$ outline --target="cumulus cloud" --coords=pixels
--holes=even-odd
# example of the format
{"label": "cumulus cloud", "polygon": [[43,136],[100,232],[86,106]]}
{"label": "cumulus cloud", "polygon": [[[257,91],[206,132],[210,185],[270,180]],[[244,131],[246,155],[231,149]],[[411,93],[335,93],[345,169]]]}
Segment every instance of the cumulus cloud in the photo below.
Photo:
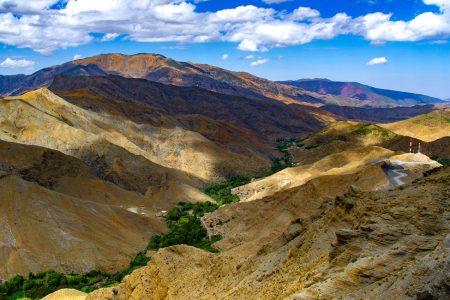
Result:
{"label": "cumulus cloud", "polygon": [[287,17],[291,20],[299,21],[311,19],[316,18],[320,16],[320,12],[317,10],[312,9],[308,7],[300,7],[296,9]]}
{"label": "cumulus cloud", "polygon": [[250,63],[250,66],[254,67],[255,66],[261,65],[266,63],[270,60],[266,59],[259,59]]}
{"label": "cumulus cloud", "polygon": [[227,54],[223,54],[222,56],[222,60],[227,60],[229,57],[229,55]]}
{"label": "cumulus cloud", "polygon": [[[440,12],[426,12],[418,15],[411,20],[399,21],[394,19],[392,15],[377,12],[353,18],[344,13],[340,13],[328,18],[322,18],[319,11],[306,7],[299,7],[290,12],[281,11],[249,5],[209,12],[198,12],[195,7],[198,1],[168,0],[65,0],[65,8],[55,9],[54,5],[61,2],[57,0],[0,0],[0,43],[11,45],[21,48],[30,48],[42,54],[50,54],[57,49],[79,46],[96,41],[109,41],[121,36],[133,41],[148,42],[202,43],[212,41],[234,42],[241,51],[267,51],[271,48],[305,44],[317,39],[331,39],[339,35],[352,34],[362,36],[375,45],[391,41],[414,41],[430,39],[444,40],[450,37],[450,0],[422,0],[425,4],[439,6]],[[283,0],[265,0],[266,3],[279,3]]]}
{"label": "cumulus cloud", "polygon": [[83,57],[79,54],[75,54],[73,58],[73,60],[77,60],[82,58]]}
{"label": "cumulus cloud", "polygon": [[103,40],[103,42],[115,40],[119,35],[120,34],[114,33],[108,33],[104,35],[101,39],[102,42]]}
{"label": "cumulus cloud", "polygon": [[368,61],[367,64],[368,65],[372,66],[373,65],[387,64],[388,62],[387,58],[385,57],[377,57],[375,58],[374,58]]}
{"label": "cumulus cloud", "polygon": [[30,68],[34,66],[36,62],[32,61],[23,59],[18,60],[10,59],[12,58],[7,58],[2,62],[0,63],[0,67],[7,68]]}

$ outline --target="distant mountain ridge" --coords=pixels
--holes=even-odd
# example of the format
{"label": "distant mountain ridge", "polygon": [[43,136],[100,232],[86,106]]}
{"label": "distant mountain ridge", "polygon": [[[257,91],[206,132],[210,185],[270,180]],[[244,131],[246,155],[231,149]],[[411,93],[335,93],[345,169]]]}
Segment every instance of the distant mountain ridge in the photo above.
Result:
{"label": "distant mountain ridge", "polygon": [[140,78],[172,85],[192,87],[201,87],[208,90],[230,95],[242,96],[255,99],[273,99],[290,103],[297,102],[307,104],[321,102],[309,94],[288,85],[284,85],[243,72],[234,72],[204,64],[195,64],[187,62],[180,62],[158,54],[138,54],[134,55],[112,54],[105,54],[83,59],[72,61],[64,64],[43,69],[30,75],[19,75],[19,79],[6,76],[0,80],[0,96],[17,95],[42,87],[46,87],[50,85],[56,75],[89,76],[116,75],[128,78]]}
{"label": "distant mountain ridge", "polygon": [[180,62],[158,54],[142,54],[128,55],[113,53],[115,54],[104,54],[68,62],[64,64],[43,69],[29,75],[0,76],[0,96],[17,95],[42,87],[48,87],[57,75],[86,76],[100,76],[115,75],[128,78],[140,78],[165,84],[189,87],[199,87],[224,94],[262,100],[273,99],[287,103],[297,103],[312,106],[319,106],[329,104],[344,106],[369,107],[386,107],[409,106],[443,102],[443,100],[427,96],[401,92],[379,89],[357,83],[334,82],[326,79],[317,79],[277,82],[255,76],[245,72],[236,72],[205,64],[197,64],[189,62]]}
{"label": "distant mountain ridge", "polygon": [[314,93],[319,98],[328,104],[351,106],[391,107],[400,106],[409,106],[427,104],[440,103],[445,102],[441,99],[419,94],[377,88],[355,82],[338,82],[325,79],[302,79],[293,81],[281,81],[280,83],[289,85]]}

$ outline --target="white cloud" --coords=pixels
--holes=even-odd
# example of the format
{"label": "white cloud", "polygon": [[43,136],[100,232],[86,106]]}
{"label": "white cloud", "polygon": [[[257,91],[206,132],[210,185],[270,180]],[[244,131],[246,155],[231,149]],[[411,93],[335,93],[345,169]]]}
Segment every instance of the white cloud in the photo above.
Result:
{"label": "white cloud", "polygon": [[254,67],[255,66],[261,65],[266,63],[270,60],[266,59],[261,59],[254,61],[250,63],[250,66]]}
{"label": "white cloud", "polygon": [[119,35],[120,34],[114,33],[108,33],[104,35],[101,39],[102,42],[111,41],[116,39]]}
{"label": "white cloud", "polygon": [[312,9],[308,7],[300,7],[296,9],[287,17],[292,20],[299,21],[311,19],[316,18],[320,16],[320,12],[317,10]]}
{"label": "white cloud", "polygon": [[30,68],[34,66],[36,62],[32,61],[23,59],[18,60],[10,59],[12,58],[7,58],[2,62],[0,63],[0,67],[7,68]]}
{"label": "white cloud", "polygon": [[223,54],[222,56],[222,60],[227,60],[229,57],[229,55],[227,54]]}
{"label": "white cloud", "polygon": [[372,66],[373,65],[387,64],[388,63],[388,59],[387,61],[386,57],[376,57],[378,58],[374,58],[368,61],[367,64],[368,65]]}
{"label": "white cloud", "polygon": [[58,2],[58,0],[0,0],[0,11],[6,11],[20,14],[23,13],[33,13],[37,12],[38,13],[50,7],[54,4]]}
{"label": "white cloud", "polygon": [[73,58],[73,60],[77,60],[82,58],[83,57],[79,54],[75,54]]}
{"label": "white cloud", "polygon": [[359,28],[355,31],[366,37],[366,39],[377,42],[390,41],[415,41],[430,38],[450,35],[450,18],[445,14],[436,14],[429,12],[418,15],[410,22],[400,21],[391,21],[392,14],[373,13],[357,19],[355,25]]}
{"label": "white cloud", "polygon": [[255,56],[251,54],[244,57],[246,59],[254,59],[255,57]]}
{"label": "white cloud", "polygon": [[[51,54],[54,50],[78,46],[97,41],[109,41],[121,36],[133,41],[144,42],[157,42],[202,43],[211,41],[234,42],[241,51],[267,51],[271,48],[305,44],[318,39],[331,39],[340,35],[352,34],[362,36],[375,45],[391,41],[443,40],[450,37],[450,0],[422,0],[426,4],[440,7],[440,13],[427,12],[420,14],[411,20],[395,21],[392,15],[377,12],[354,18],[342,12],[330,18],[322,18],[319,11],[306,7],[299,7],[291,12],[248,5],[211,12],[197,12],[195,3],[200,1],[174,0],[68,0],[64,9],[50,9],[58,0],[0,0],[0,43],[11,45],[21,48],[30,48],[42,54]],[[279,3],[283,0],[265,0],[266,3]],[[94,38],[93,33],[102,34],[100,39]]]}
{"label": "white cloud", "polygon": [[[238,46],[238,49],[244,51],[254,51],[252,52],[258,51],[258,47],[256,43],[250,40],[246,39],[245,39],[241,41]],[[238,38],[236,38],[236,41],[240,39]]]}

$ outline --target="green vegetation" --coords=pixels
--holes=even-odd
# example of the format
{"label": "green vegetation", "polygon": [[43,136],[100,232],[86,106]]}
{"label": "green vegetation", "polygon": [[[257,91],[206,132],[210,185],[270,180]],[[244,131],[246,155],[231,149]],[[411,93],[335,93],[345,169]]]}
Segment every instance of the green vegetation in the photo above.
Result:
{"label": "green vegetation", "polygon": [[303,142],[309,137],[305,137],[303,138],[281,138],[277,140],[276,149],[283,154],[282,157],[274,158],[270,174],[264,174],[267,176],[280,171],[288,167],[293,167],[293,158],[288,149],[293,146],[301,147],[305,146]]}
{"label": "green vegetation", "polygon": [[433,156],[432,159],[443,165],[448,166],[450,166],[450,158],[442,158],[437,156]]}
{"label": "green vegetation", "polygon": [[273,164],[271,170],[271,174],[278,172],[288,167],[294,166],[293,165],[293,158],[291,154],[287,151],[285,152],[284,152],[282,157],[276,158],[273,160]]}
{"label": "green vegetation", "polygon": [[250,183],[251,179],[246,177],[240,176],[233,176],[228,180],[224,182],[217,183],[210,185],[206,188],[204,192],[217,202],[219,206],[226,204],[234,203],[239,201],[239,197],[235,195],[231,194],[231,189],[243,185]]}
{"label": "green vegetation", "polygon": [[[185,244],[200,248],[212,252],[218,252],[218,250],[212,247],[213,243],[220,240],[220,236],[214,236],[209,239],[206,230],[201,224],[200,219],[205,213],[214,211],[219,207],[217,204],[208,202],[197,203],[193,204],[188,202],[180,202],[178,205],[169,211],[166,217],[166,222],[169,228],[169,233],[162,235],[157,235],[153,237],[144,251],[138,253],[130,263],[128,267],[114,274],[109,274],[99,271],[94,270],[84,274],[63,274],[52,270],[35,274],[30,273],[27,279],[18,275],[0,285],[0,300],[25,298],[35,299],[39,299],[57,290],[64,288],[71,288],[80,290],[84,292],[90,292],[99,288],[114,286],[121,282],[124,277],[136,269],[145,265],[149,262],[150,258],[146,256],[147,250],[151,249],[155,250],[172,245]],[[242,179],[234,178],[231,184],[238,184]]]}
{"label": "green vegetation", "polygon": [[390,135],[390,131],[387,130],[378,126],[371,124],[367,125],[364,125],[352,132],[355,134],[365,136],[370,134],[375,135],[380,135],[384,137],[388,137]]}
{"label": "green vegetation", "polygon": [[128,267],[115,274],[108,274],[104,272],[94,270],[84,274],[64,274],[51,270],[45,272],[41,272],[36,274],[30,273],[27,278],[18,275],[0,285],[0,299],[18,299],[22,298],[39,299],[53,292],[63,288],[71,288],[80,290],[86,292],[90,292],[96,289],[115,285],[119,283],[123,278],[134,270],[147,264],[150,258],[145,256],[145,252],[139,252]]}
{"label": "green vegetation", "polygon": [[221,236],[214,236],[209,240],[206,229],[202,225],[200,219],[205,213],[212,212],[219,207],[217,204],[208,202],[197,203],[183,202],[179,202],[178,205],[169,211],[166,217],[166,222],[170,231],[166,234],[153,236],[148,245],[148,249],[156,250],[173,245],[184,244],[189,245],[212,252],[218,252],[218,250],[212,247],[212,243],[219,241]]}

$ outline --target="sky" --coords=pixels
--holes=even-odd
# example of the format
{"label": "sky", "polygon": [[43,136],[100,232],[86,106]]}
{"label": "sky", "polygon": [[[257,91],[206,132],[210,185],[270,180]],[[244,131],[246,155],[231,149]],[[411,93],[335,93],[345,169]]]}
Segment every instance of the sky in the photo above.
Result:
{"label": "sky", "polygon": [[29,74],[42,68],[80,58],[105,53],[158,53],[177,60],[210,64],[236,71],[244,71],[273,80],[292,80],[304,78],[326,78],[339,81],[355,81],[378,87],[420,93],[446,99],[450,97],[450,0],[224,0],[49,0],[0,0],[0,75]]}

